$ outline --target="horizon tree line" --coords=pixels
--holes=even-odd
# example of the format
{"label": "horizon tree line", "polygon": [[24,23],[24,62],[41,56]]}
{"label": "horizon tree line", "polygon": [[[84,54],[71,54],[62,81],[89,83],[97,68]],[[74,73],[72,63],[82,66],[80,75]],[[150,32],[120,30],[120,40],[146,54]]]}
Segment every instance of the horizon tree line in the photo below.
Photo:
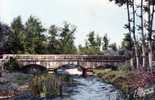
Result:
{"label": "horizon tree line", "polygon": [[31,16],[29,17],[27,21],[23,24],[22,20],[20,16],[19,16],[15,18],[14,19],[9,26],[0,22],[0,50],[6,52],[4,53],[19,54],[101,54],[105,49],[106,51],[109,47],[116,51],[117,47],[116,43],[109,44],[109,39],[106,33],[103,37],[100,36],[94,31],[89,32],[85,41],[85,45],[83,46],[80,44],[77,48],[75,45],[75,36],[74,36],[77,30],[77,27],[67,22],[64,22],[62,26],[52,25],[48,28],[48,29],[43,26],[41,22],[37,17]]}

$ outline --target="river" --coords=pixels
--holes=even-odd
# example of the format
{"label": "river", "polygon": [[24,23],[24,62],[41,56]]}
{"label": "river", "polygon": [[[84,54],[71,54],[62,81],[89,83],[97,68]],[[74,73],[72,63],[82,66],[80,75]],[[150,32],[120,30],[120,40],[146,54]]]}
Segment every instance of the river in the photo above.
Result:
{"label": "river", "polygon": [[30,94],[25,94],[22,96],[14,97],[16,98],[10,100],[124,100],[121,95],[120,91],[110,84],[108,84],[100,79],[94,76],[89,76],[85,78],[81,77],[72,77],[75,84],[67,86],[66,86],[62,89],[64,90],[63,95],[62,97],[58,96],[59,97],[45,97],[39,98],[41,97],[35,97]]}
{"label": "river", "polygon": [[73,91],[71,92],[69,96],[65,96],[61,98],[60,97],[53,99],[56,100],[124,100],[121,96],[119,90],[118,90],[113,86],[110,84],[108,84],[104,82],[98,78],[94,76],[90,76],[86,78],[78,77],[72,79],[77,82],[78,85],[70,87]]}

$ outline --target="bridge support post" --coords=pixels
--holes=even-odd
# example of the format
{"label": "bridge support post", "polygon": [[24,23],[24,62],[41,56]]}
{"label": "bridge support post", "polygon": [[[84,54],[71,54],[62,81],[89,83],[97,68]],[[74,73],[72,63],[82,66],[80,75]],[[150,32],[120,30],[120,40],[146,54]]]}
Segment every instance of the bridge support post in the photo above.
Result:
{"label": "bridge support post", "polygon": [[60,96],[62,97],[63,95],[63,82],[62,78],[60,78],[59,91]]}

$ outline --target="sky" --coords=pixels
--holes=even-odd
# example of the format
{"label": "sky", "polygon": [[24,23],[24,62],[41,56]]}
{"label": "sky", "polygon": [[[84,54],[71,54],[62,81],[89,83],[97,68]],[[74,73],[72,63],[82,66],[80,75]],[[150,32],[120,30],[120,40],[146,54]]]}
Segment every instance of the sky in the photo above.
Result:
{"label": "sky", "polygon": [[10,24],[15,17],[20,16],[21,16],[23,20],[23,24],[28,19],[30,15],[38,17],[43,24],[46,28],[49,28],[49,26],[55,24],[59,26],[62,26],[64,21],[66,21],[76,26],[77,26],[77,30],[75,34],[76,39],[75,42],[76,45],[83,44],[85,42],[87,35],[90,31],[94,31],[101,36],[104,36],[105,33],[107,33],[111,43],[115,42],[120,45],[124,34],[128,31],[123,28],[124,24],[126,24],[127,20],[126,19],[126,11],[125,7],[119,7],[113,3],[109,2],[109,0],[0,0],[0,21],[7,24]]}

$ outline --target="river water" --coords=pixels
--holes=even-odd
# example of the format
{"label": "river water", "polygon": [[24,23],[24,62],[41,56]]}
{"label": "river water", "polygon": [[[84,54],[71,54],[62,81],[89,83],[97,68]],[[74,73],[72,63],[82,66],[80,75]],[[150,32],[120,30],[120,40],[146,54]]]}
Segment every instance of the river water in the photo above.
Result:
{"label": "river water", "polygon": [[72,82],[76,82],[72,85],[66,86],[63,88],[64,93],[63,91],[63,95],[62,97],[58,96],[60,97],[45,97],[39,98],[41,97],[35,97],[30,94],[25,94],[22,96],[14,97],[16,98],[10,100],[124,100],[121,95],[120,91],[110,84],[105,83],[105,82],[98,78],[94,76],[89,76],[85,78],[81,77],[72,77],[74,81]]}
{"label": "river water", "polygon": [[61,98],[56,98],[52,100],[124,100],[120,94],[121,94],[115,87],[102,81],[98,78],[94,76],[91,76],[86,78],[78,77],[72,79],[77,82],[78,85],[70,87],[73,90],[70,94],[69,92],[69,96],[65,96]]}

